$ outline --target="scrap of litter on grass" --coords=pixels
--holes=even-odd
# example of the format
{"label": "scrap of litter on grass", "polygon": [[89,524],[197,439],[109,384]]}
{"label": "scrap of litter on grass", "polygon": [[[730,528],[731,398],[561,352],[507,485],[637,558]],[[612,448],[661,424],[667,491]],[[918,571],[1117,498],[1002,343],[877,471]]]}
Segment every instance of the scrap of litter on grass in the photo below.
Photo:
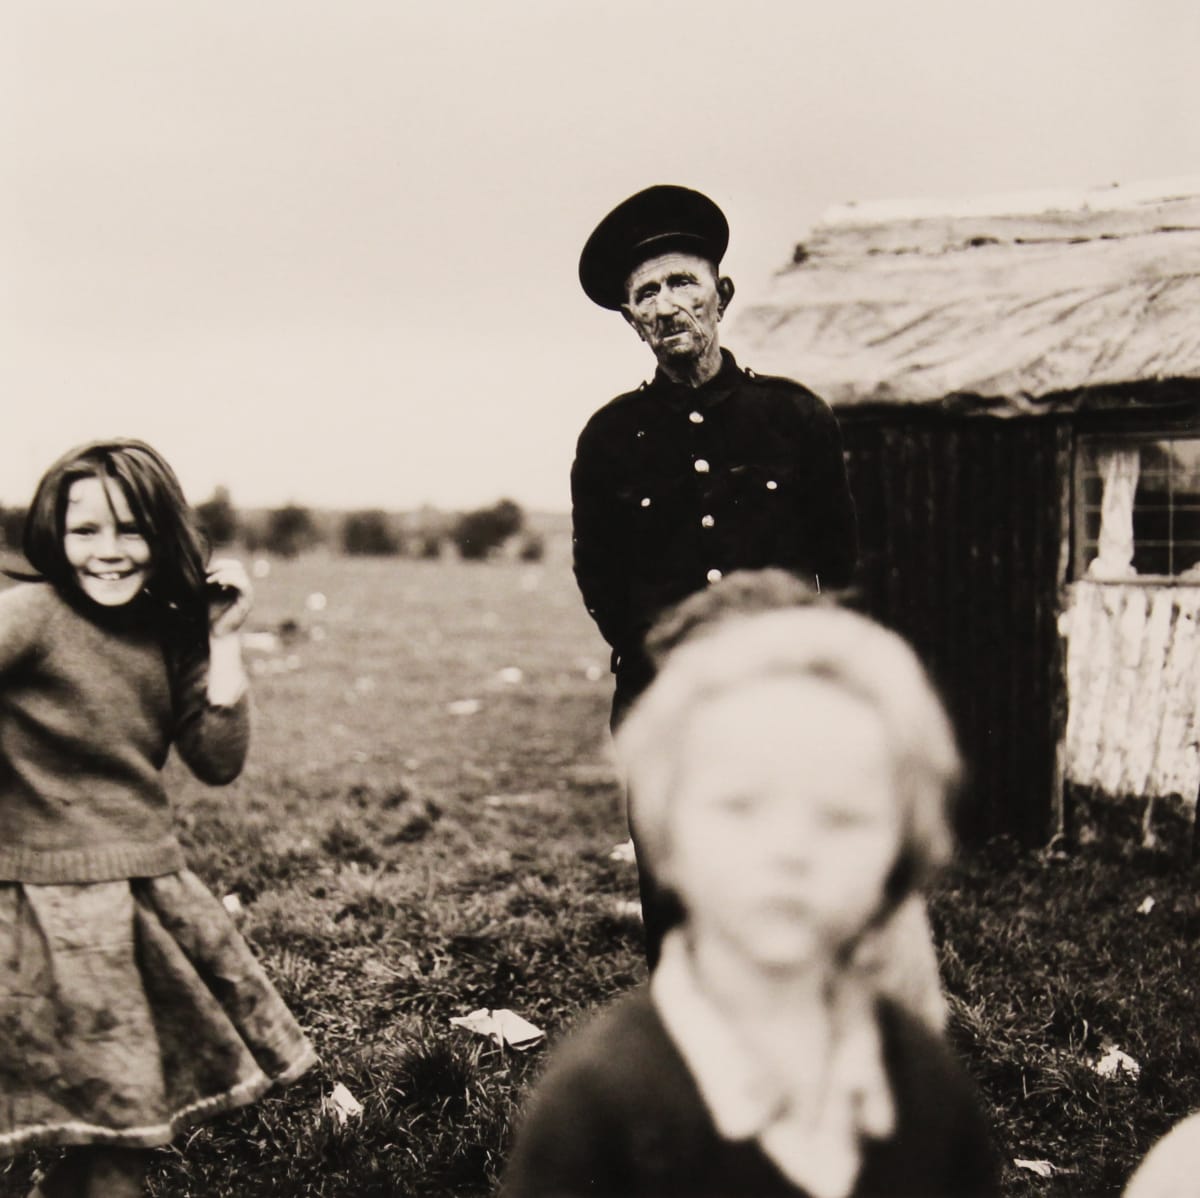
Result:
{"label": "scrap of litter on grass", "polygon": [[1114,1045],[1110,1045],[1107,1050],[1092,1067],[1095,1073],[1104,1078],[1111,1078],[1126,1074],[1135,1079],[1140,1076],[1140,1066],[1137,1061]]}
{"label": "scrap of litter on grass", "polygon": [[1136,910],[1138,915],[1147,915],[1153,910],[1156,900],[1151,896],[1146,896]]}
{"label": "scrap of litter on grass", "polygon": [[1055,1166],[1050,1162],[1043,1160],[1030,1160],[1018,1158],[1014,1158],[1013,1163],[1016,1168],[1027,1170],[1043,1178],[1050,1178],[1056,1171]]}
{"label": "scrap of litter on grass", "polygon": [[225,894],[221,901],[222,905],[230,916],[237,916],[243,911],[243,905],[239,896],[233,892]]}
{"label": "scrap of litter on grass", "polygon": [[449,714],[460,716],[467,716],[475,714],[480,710],[482,705],[480,701],[476,699],[470,698],[452,701],[448,704],[446,709]]}
{"label": "scrap of litter on grass", "polygon": [[484,804],[494,808],[517,807],[530,807],[554,799],[554,792],[542,791],[532,792],[501,794],[490,794],[485,796],[483,800]]}
{"label": "scrap of litter on grass", "polygon": [[612,860],[621,862],[634,863],[636,860],[632,838],[614,846],[609,855]]}
{"label": "scrap of litter on grass", "polygon": [[499,1047],[509,1046],[520,1051],[528,1050],[543,1039],[545,1035],[543,1031],[508,1009],[494,1009],[481,1008],[465,1016],[449,1018],[450,1024],[493,1039]]}
{"label": "scrap of litter on grass", "polygon": [[361,1116],[364,1108],[343,1083],[337,1082],[332,1091],[324,1100],[325,1107],[333,1116],[340,1126],[345,1126],[349,1119]]}

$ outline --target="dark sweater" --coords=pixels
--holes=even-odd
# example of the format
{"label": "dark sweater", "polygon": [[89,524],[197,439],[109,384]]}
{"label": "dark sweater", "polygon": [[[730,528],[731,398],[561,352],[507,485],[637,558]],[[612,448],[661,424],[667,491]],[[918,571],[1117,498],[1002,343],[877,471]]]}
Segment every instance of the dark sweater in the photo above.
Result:
{"label": "dark sweater", "polygon": [[[719,1137],[691,1075],[643,989],[621,1000],[563,1043],[536,1089],[510,1159],[502,1193],[505,1198],[573,1198],[578,1195],[632,1198],[794,1198],[805,1193],[784,1177],[754,1141],[730,1142]],[[997,1193],[997,1170],[987,1126],[972,1086],[944,1045],[914,1019],[884,999],[878,1007],[886,1068],[895,1101],[898,1128],[889,1140],[868,1142],[853,1195],[925,1198],[970,1198]]]}
{"label": "dark sweater", "polygon": [[87,601],[69,605],[50,584],[22,583],[0,594],[0,880],[40,883],[76,883],[165,874],[184,867],[160,773],[172,744],[199,779],[215,785],[231,781],[242,769],[248,742],[248,699],[226,708],[207,703],[207,643],[170,668],[159,628],[140,605],[85,614]]}

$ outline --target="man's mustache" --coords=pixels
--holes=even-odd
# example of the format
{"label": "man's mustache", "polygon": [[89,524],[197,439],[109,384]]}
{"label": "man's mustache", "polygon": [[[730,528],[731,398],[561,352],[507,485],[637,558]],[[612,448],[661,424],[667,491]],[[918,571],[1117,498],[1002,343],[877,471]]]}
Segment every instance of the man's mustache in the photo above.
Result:
{"label": "man's mustache", "polygon": [[656,322],[655,330],[660,336],[680,332],[689,331],[695,327],[695,323],[687,317],[682,315],[659,318]]}

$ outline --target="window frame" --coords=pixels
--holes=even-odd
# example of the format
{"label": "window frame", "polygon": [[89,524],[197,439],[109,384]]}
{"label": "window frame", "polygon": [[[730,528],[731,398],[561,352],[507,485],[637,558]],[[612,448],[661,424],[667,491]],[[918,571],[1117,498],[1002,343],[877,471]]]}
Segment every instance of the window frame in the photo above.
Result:
{"label": "window frame", "polygon": [[[1099,542],[1099,527],[1096,537],[1090,541],[1087,537],[1088,515],[1099,510],[1098,505],[1086,503],[1082,470],[1086,449],[1097,444],[1132,449],[1164,442],[1191,441],[1200,446],[1200,427],[1193,421],[1176,422],[1165,420],[1160,423],[1131,425],[1123,421],[1107,426],[1100,424],[1077,428],[1073,440],[1071,459],[1070,502],[1071,521],[1070,576],[1072,580],[1112,585],[1175,586],[1200,586],[1200,577],[1185,578],[1179,573],[1134,573],[1124,577],[1090,578],[1087,571],[1096,554]],[[1164,544],[1169,557],[1174,557],[1176,541],[1173,535],[1176,506],[1170,501],[1163,510],[1168,513],[1168,539]],[[1200,550],[1200,542],[1189,539],[1183,542]],[[1172,499],[1175,493],[1168,482],[1168,494]],[[1199,555],[1195,562],[1184,569],[1200,564]],[[1135,533],[1135,554],[1138,543]]]}

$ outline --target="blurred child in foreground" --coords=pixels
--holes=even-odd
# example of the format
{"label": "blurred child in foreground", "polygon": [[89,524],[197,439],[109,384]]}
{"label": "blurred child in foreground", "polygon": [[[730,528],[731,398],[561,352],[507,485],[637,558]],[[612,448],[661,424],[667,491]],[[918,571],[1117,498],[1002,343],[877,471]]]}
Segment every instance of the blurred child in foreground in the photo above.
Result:
{"label": "blurred child in foreground", "polygon": [[[938,964],[924,895],[914,888],[855,947],[855,964],[872,972],[878,987],[937,1032],[944,1031],[948,1012],[941,986]],[[837,599],[819,594],[794,575],[780,568],[734,571],[717,584],[695,593],[664,613],[647,635],[646,650],[657,670],[681,643],[706,633],[730,617],[811,605],[830,606]],[[646,868],[638,870],[648,955],[657,962],[663,936],[682,915],[677,897]],[[630,794],[630,826],[638,837],[636,803]]]}
{"label": "blurred child in foreground", "polygon": [[857,950],[951,852],[946,803],[959,769],[948,720],[913,654],[900,639],[867,619],[832,607],[810,606],[725,617],[683,638],[616,734],[615,750],[636,800],[640,838],[655,873],[680,899],[683,921],[668,933],[650,986],[625,998],[563,1043],[533,1097],[505,1176],[507,1198],[589,1195],[700,1198],[783,1195],[840,1198],[856,1195],[970,1196],[996,1193],[995,1163],[984,1118],[971,1085],[935,1034],[881,991],[876,971],[857,961]]}

